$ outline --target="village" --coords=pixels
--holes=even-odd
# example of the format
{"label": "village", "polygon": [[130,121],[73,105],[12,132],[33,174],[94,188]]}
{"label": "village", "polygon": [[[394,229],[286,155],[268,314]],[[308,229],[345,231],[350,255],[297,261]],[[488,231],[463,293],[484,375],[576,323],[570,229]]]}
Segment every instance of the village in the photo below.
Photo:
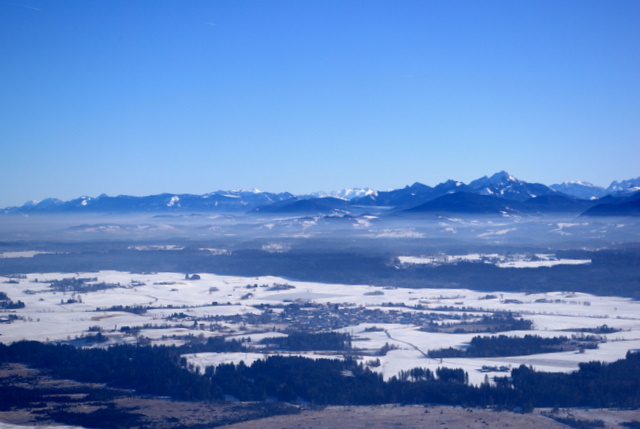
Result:
{"label": "village", "polygon": [[[0,341],[6,344],[24,339],[73,344],[88,347],[104,347],[115,344],[181,345],[210,338],[241,339],[251,348],[249,354],[200,354],[192,358],[204,365],[225,360],[257,359],[280,351],[264,346],[264,340],[299,333],[341,332],[350,336],[354,348],[347,353],[325,350],[307,350],[298,354],[306,356],[360,356],[364,363],[374,356],[381,360],[376,369],[388,378],[415,367],[436,368],[440,366],[466,369],[471,383],[482,384],[485,372],[498,373],[523,363],[541,370],[566,372],[577,369],[579,363],[594,360],[612,361],[623,357],[628,350],[640,348],[640,320],[637,300],[561,292],[536,294],[512,293],[486,293],[463,289],[423,289],[297,282],[275,277],[248,278],[198,273],[135,273],[103,271],[93,273],[57,274],[30,274],[3,279],[0,285],[8,299],[7,308],[1,309]],[[565,337],[574,339],[598,334],[594,347],[573,344],[549,353],[519,356],[429,358],[439,349],[466,350],[474,337],[506,335],[514,337],[537,336],[543,338]]]}

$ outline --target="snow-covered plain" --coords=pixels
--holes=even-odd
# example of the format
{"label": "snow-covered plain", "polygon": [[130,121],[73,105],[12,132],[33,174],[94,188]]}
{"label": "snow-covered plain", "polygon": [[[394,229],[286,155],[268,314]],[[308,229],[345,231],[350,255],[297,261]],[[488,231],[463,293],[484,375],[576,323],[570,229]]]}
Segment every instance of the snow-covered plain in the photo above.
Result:
{"label": "snow-covered plain", "polygon": [[[77,426],[55,425],[39,425],[37,429],[85,429]],[[0,422],[0,429],[21,429],[28,428],[34,426],[29,426],[15,425],[13,424]]]}
{"label": "snow-covered plain", "polygon": [[[580,293],[559,292],[535,294],[496,292],[492,294],[464,289],[412,289],[289,281],[275,277],[243,277],[200,274],[198,280],[187,279],[183,273],[138,273],[104,271],[95,273],[33,273],[21,278],[0,277],[0,291],[5,292],[11,300],[25,302],[25,308],[0,311],[0,342],[9,343],[25,339],[43,341],[72,341],[100,330],[109,340],[104,344],[144,342],[155,344],[182,344],[191,337],[250,338],[254,349],[247,353],[203,353],[187,356],[189,362],[201,367],[226,362],[244,361],[248,364],[265,356],[255,344],[264,338],[283,335],[286,324],[248,324],[243,318],[250,314],[261,315],[261,305],[277,306],[298,302],[311,302],[323,305],[316,308],[365,308],[388,314],[411,313],[432,313],[452,315],[479,315],[484,311],[512,311],[533,322],[533,330],[505,332],[501,334],[520,336],[532,334],[546,337],[580,335],[579,330],[606,325],[621,331],[602,335],[603,340],[598,349],[575,352],[563,352],[519,357],[447,359],[430,359],[424,356],[430,350],[451,347],[464,347],[474,336],[489,334],[424,332],[416,325],[394,321],[383,323],[346,323],[338,330],[352,334],[354,347],[361,349],[363,363],[380,358],[380,365],[374,368],[387,378],[414,367],[436,368],[441,366],[466,369],[471,383],[478,384],[484,380],[485,374],[479,371],[484,365],[515,367],[521,364],[531,365],[538,370],[567,372],[577,369],[580,362],[596,360],[608,362],[623,358],[629,349],[640,349],[640,302],[620,297],[603,297]],[[49,281],[70,278],[93,278],[118,287],[83,293],[58,292],[51,290]],[[144,314],[121,311],[96,311],[114,306],[149,307]],[[384,356],[374,356],[373,352],[387,344],[394,348]],[[333,354],[307,352],[295,354],[313,357],[339,357]],[[212,316],[237,316],[212,322]],[[9,315],[16,315],[18,319],[10,322]],[[452,308],[445,313],[437,307]],[[445,318],[437,323],[452,323]],[[287,284],[288,288],[273,287]]]}
{"label": "snow-covered plain", "polygon": [[0,252],[0,258],[31,258],[39,254],[44,254],[51,253],[53,252],[33,251],[15,251],[13,252]]}
{"label": "snow-covered plain", "polygon": [[475,254],[454,255],[408,256],[402,256],[398,257],[400,264],[405,265],[420,264],[436,266],[456,264],[460,262],[467,262],[491,264],[501,268],[531,268],[550,267],[558,265],[579,265],[590,264],[592,260],[586,259],[566,259],[558,258],[552,254],[515,254],[511,255],[489,254],[485,254],[473,253]]}

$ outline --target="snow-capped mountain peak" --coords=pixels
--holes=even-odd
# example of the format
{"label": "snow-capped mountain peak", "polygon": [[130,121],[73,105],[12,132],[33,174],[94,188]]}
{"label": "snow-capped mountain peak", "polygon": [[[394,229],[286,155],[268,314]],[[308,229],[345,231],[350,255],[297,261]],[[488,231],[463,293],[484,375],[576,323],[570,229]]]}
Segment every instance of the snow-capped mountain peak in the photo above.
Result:
{"label": "snow-capped mountain peak", "polygon": [[490,184],[495,184],[509,182],[519,182],[515,177],[511,175],[507,172],[503,170],[494,174],[490,177],[488,178],[487,183]]}
{"label": "snow-capped mountain peak", "polygon": [[585,181],[569,181],[559,184],[555,184],[550,186],[552,189],[577,198],[584,199],[594,199],[604,197],[608,192],[604,188],[597,186]]}
{"label": "snow-capped mountain peak", "polygon": [[637,191],[640,187],[640,176],[639,178],[624,180],[619,182],[614,180],[606,190],[610,193],[628,193]]}
{"label": "snow-capped mountain peak", "polygon": [[318,198],[329,197],[337,198],[345,200],[349,200],[362,197],[369,196],[375,196],[378,192],[370,188],[347,188],[341,190],[328,192],[320,191],[310,194],[310,196]]}
{"label": "snow-capped mountain peak", "polygon": [[[613,200],[640,190],[640,178],[612,183],[608,190],[583,181],[572,181],[548,187],[542,184],[522,181],[503,170],[490,176],[483,176],[467,185],[460,181],[448,180],[433,187],[416,182],[403,188],[385,191],[377,191],[370,188],[347,188],[337,191],[316,193],[296,196],[288,192],[276,193],[262,192],[257,189],[217,191],[201,195],[164,193],[155,195],[141,196],[118,195],[113,197],[103,194],[96,197],[83,196],[69,201],[50,198],[37,202],[29,202],[20,207],[12,207],[2,210],[4,214],[27,213],[101,212],[105,213],[181,211],[202,212],[251,212],[258,208],[261,213],[271,213],[267,206],[277,204],[286,207],[291,206],[297,211],[330,210],[357,213],[372,207],[379,211],[410,209],[451,194],[459,194],[453,199],[443,199],[444,203],[459,203],[463,200],[475,207],[491,205],[496,206],[496,199],[508,200],[508,207],[520,207],[518,203],[525,203],[537,210],[565,210],[568,206],[576,210],[584,208],[584,202],[573,201],[566,196],[571,196],[583,200],[594,200],[610,194]],[[274,210],[281,210],[277,205]]]}
{"label": "snow-capped mountain peak", "polygon": [[518,201],[522,201],[539,196],[554,194],[558,192],[542,184],[522,182],[504,170],[494,174],[490,177],[485,176],[471,182],[468,186],[470,190],[481,195],[495,196]]}
{"label": "snow-capped mountain peak", "polygon": [[499,186],[503,186],[510,183],[515,182],[519,182],[515,177],[511,176],[508,172],[504,171],[500,171],[490,176],[484,176],[469,183],[469,187],[473,189],[492,188]]}

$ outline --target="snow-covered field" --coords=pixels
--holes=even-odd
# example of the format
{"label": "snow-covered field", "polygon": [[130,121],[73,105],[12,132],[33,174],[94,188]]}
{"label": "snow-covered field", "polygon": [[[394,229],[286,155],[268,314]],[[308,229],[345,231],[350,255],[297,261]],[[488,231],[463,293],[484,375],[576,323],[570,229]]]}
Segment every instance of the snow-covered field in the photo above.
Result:
{"label": "snow-covered field", "polygon": [[[57,425],[52,425],[40,426],[39,424],[38,429],[85,429],[80,427],[75,426]],[[30,426],[16,425],[8,423],[4,423],[0,422],[0,429],[24,429],[29,427],[33,427],[34,426]]]}
{"label": "snow-covered field", "polygon": [[537,254],[533,255],[525,254],[501,255],[497,254],[485,254],[473,253],[475,254],[454,255],[410,256],[400,256],[398,259],[401,264],[409,265],[414,264],[435,265],[445,265],[456,264],[460,262],[468,262],[492,264],[502,268],[529,268],[550,267],[558,265],[577,265],[590,264],[592,260],[586,259],[564,259],[558,258],[551,254]]}
{"label": "snow-covered field", "polygon": [[[250,314],[261,315],[261,305],[274,306],[310,302],[324,305],[315,307],[367,308],[396,316],[400,313],[480,314],[484,311],[512,311],[533,322],[533,330],[502,333],[517,336],[532,334],[546,337],[580,335],[579,330],[607,325],[620,331],[601,335],[604,340],[597,349],[579,352],[562,352],[518,357],[488,358],[429,359],[424,355],[430,350],[451,347],[464,347],[474,336],[487,334],[423,332],[419,326],[393,321],[389,323],[347,323],[338,330],[352,334],[354,347],[367,350],[379,349],[387,344],[394,348],[383,356],[362,355],[362,362],[380,358],[380,365],[374,368],[387,378],[414,367],[436,368],[441,366],[466,369],[471,383],[482,383],[486,374],[479,371],[484,365],[515,367],[523,363],[545,371],[573,371],[582,362],[595,360],[608,362],[623,358],[629,349],[640,349],[640,302],[625,298],[561,292],[534,294],[496,292],[491,294],[463,289],[418,289],[296,282],[274,277],[243,277],[200,274],[200,279],[188,279],[181,273],[137,273],[105,271],[94,273],[33,273],[21,278],[0,277],[0,289],[14,302],[23,301],[25,308],[0,311],[0,342],[8,343],[25,339],[43,341],[71,341],[99,330],[108,338],[107,344],[141,341],[154,344],[183,344],[189,335],[199,337],[251,338],[252,345],[264,338],[281,335],[287,324],[248,324],[242,319]],[[226,362],[244,361],[248,364],[265,356],[257,346],[249,353],[203,353],[187,356],[190,362],[201,367]],[[118,287],[84,293],[58,292],[51,290],[49,281],[70,278],[97,278],[90,283],[109,283]],[[115,310],[95,311],[116,306],[148,308],[143,314]],[[308,352],[295,354],[313,357],[339,357],[329,354]],[[238,316],[237,321],[229,318],[212,322],[212,316]],[[9,315],[18,316],[17,320],[9,321]],[[438,308],[446,306],[450,311],[444,312]],[[273,285],[288,285],[284,289]],[[446,319],[438,323],[451,323]]]}
{"label": "snow-covered field", "polygon": [[53,252],[31,251],[15,251],[13,252],[0,252],[0,258],[31,258],[39,254],[44,254],[51,253]]}

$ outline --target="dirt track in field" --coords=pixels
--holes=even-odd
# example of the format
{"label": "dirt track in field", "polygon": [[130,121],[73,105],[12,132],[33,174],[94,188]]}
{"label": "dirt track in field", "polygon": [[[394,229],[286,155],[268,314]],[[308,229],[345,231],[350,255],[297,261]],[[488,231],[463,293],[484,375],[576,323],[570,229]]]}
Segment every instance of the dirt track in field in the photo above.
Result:
{"label": "dirt track in field", "polygon": [[546,429],[566,428],[567,427],[538,414],[522,414],[455,407],[393,406],[380,406],[374,407],[365,406],[361,407],[329,407],[319,411],[304,411],[296,415],[272,417],[225,426],[225,429],[312,429],[320,428],[327,429],[417,429],[432,428],[449,429],[468,428],[472,429],[481,428]]}

